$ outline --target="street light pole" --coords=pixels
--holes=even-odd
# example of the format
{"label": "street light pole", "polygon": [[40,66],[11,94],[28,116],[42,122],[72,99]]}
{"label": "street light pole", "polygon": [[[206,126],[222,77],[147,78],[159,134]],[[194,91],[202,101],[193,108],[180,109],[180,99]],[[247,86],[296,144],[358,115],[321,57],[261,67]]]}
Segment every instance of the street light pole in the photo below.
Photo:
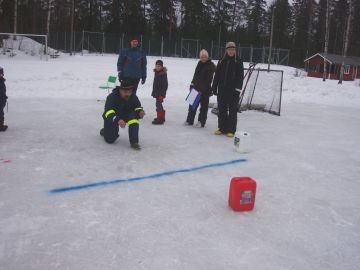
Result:
{"label": "street light pole", "polygon": [[270,71],[270,67],[272,55],[273,38],[274,22],[274,13],[275,7],[273,7],[272,12],[272,18],[271,29],[270,44],[269,48],[268,63],[268,72]]}
{"label": "street light pole", "polygon": [[74,50],[73,46],[74,32],[74,0],[71,0],[71,28],[70,45],[70,54],[72,57],[73,53],[73,49]]}

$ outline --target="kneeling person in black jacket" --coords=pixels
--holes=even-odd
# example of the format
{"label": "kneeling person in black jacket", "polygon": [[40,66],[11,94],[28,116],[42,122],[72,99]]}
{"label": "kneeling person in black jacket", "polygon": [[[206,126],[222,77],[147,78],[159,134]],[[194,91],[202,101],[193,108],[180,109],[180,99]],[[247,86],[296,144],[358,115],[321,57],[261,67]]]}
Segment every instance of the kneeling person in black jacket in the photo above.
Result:
{"label": "kneeling person in black jacket", "polygon": [[139,134],[139,119],[142,119],[144,117],[145,113],[137,96],[133,92],[133,86],[126,82],[122,82],[120,87],[116,87],[112,92],[106,99],[105,110],[103,114],[104,124],[104,128],[100,132],[101,135],[104,136],[105,141],[110,144],[115,142],[119,135],[119,125],[121,128],[125,128],[127,123],[129,127],[129,138],[131,147],[137,150],[140,150],[139,139],[138,132]]}

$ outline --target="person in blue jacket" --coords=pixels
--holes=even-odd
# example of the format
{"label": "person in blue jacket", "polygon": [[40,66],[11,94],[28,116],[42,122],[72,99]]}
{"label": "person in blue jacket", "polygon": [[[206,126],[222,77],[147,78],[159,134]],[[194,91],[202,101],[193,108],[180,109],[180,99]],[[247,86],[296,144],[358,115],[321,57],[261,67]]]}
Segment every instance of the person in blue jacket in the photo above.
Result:
{"label": "person in blue jacket", "polygon": [[142,50],[137,47],[139,43],[137,37],[132,37],[130,43],[131,47],[129,48],[123,49],[120,53],[117,63],[117,67],[119,80],[121,82],[124,80],[131,83],[134,87],[133,89],[133,93],[136,94],[139,82],[143,84],[145,83],[147,76],[147,63],[146,54]]}

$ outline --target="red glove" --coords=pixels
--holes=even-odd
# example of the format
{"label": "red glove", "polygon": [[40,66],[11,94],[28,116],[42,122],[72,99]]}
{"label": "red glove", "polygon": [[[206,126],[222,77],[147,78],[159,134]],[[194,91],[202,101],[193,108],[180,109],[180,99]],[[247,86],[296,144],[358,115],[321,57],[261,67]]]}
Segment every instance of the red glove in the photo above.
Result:
{"label": "red glove", "polygon": [[160,96],[157,98],[158,102],[163,103],[164,99],[164,97],[162,96]]}

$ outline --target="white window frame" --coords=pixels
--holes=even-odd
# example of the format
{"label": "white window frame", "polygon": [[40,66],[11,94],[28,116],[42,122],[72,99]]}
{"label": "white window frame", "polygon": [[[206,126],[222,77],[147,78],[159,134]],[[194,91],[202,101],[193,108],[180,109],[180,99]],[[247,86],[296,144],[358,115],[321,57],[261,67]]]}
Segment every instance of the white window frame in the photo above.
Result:
{"label": "white window frame", "polygon": [[348,75],[349,73],[350,75],[350,65],[344,65],[344,74]]}

